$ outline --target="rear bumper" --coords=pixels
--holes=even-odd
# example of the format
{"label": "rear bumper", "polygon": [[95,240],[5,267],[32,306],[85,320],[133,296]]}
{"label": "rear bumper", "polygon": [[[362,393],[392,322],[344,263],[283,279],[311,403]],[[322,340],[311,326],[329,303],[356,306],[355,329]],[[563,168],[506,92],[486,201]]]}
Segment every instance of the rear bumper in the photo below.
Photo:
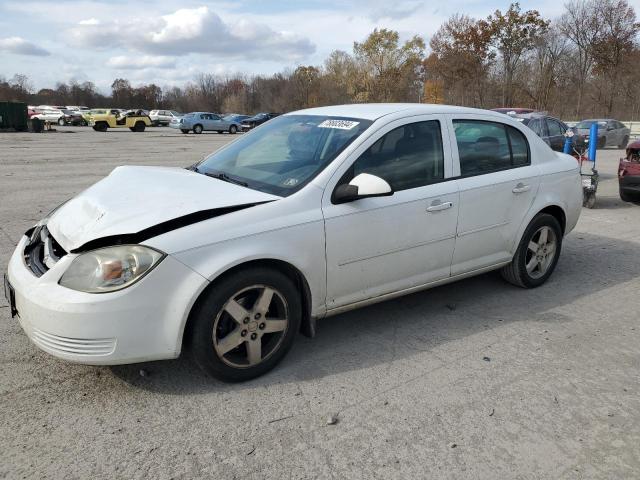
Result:
{"label": "rear bumper", "polygon": [[75,255],[66,255],[52,268],[40,277],[36,277],[23,262],[23,251],[28,238],[23,237],[10,260],[8,268],[8,278],[15,291],[15,301],[18,319],[24,331],[34,344],[49,354],[71,362],[95,365],[109,365],[175,358],[180,354],[183,329],[189,311],[196,296],[208,282],[202,277],[169,255],[142,280],[128,288],[116,292],[101,294],[89,294],[68,289],[59,285],[58,281]]}

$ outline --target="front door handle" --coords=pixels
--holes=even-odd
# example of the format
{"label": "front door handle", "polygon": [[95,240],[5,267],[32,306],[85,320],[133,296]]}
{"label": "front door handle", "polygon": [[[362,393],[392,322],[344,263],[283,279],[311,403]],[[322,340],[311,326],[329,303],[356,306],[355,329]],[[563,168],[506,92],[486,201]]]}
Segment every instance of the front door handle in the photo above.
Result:
{"label": "front door handle", "polygon": [[512,192],[515,194],[523,193],[529,191],[531,187],[528,185],[522,183],[518,183],[515,188],[513,188]]}
{"label": "front door handle", "polygon": [[454,203],[450,202],[441,202],[438,200],[436,200],[427,208],[427,212],[436,212],[448,209],[452,207]]}

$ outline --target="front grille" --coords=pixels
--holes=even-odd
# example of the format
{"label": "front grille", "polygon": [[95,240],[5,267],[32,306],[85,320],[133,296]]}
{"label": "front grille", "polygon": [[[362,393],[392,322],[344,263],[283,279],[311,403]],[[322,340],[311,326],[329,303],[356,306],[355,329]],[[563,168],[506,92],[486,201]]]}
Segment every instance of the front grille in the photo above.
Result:
{"label": "front grille", "polygon": [[24,259],[26,264],[35,275],[39,277],[45,273],[63,257],[68,254],[58,243],[49,232],[46,226],[39,226],[25,233],[30,239],[24,251]]}
{"label": "front grille", "polygon": [[32,336],[32,340],[41,348],[61,354],[65,354],[95,356],[108,355],[114,352],[116,345],[116,338],[92,339],[82,339],[66,337],[50,334],[33,327]]}

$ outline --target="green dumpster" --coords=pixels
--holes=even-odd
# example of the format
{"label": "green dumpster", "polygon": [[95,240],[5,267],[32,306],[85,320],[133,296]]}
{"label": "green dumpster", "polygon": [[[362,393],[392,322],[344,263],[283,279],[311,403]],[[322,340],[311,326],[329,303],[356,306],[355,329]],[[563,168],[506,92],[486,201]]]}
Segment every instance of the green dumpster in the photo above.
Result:
{"label": "green dumpster", "polygon": [[27,104],[22,102],[12,102],[4,101],[0,103],[0,129],[14,129],[18,131],[23,131],[27,129],[27,122],[28,118],[27,111]]}

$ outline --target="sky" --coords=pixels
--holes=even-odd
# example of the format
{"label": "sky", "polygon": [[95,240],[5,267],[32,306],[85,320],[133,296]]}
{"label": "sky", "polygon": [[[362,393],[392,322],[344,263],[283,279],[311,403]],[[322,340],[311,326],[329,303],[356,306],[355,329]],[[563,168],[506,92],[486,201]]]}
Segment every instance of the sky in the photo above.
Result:
{"label": "sky", "polygon": [[[411,0],[198,0],[0,0],[0,77],[10,78],[16,73],[28,74],[35,88],[54,87],[57,81],[92,81],[106,94],[114,78],[128,78],[134,86],[152,82],[162,86],[183,85],[201,73],[233,74],[238,73],[268,74],[302,65],[320,65],[330,52],[336,49],[351,51],[354,41],[362,41],[375,27],[396,29],[404,40],[420,34],[426,41],[451,14],[462,13],[478,18],[487,16],[497,9],[506,10],[510,2],[491,0],[449,0],[445,1]],[[545,18],[555,18],[563,12],[563,2],[556,0],[523,1],[521,5],[524,10],[537,8]],[[629,0],[639,13],[640,0]]]}

